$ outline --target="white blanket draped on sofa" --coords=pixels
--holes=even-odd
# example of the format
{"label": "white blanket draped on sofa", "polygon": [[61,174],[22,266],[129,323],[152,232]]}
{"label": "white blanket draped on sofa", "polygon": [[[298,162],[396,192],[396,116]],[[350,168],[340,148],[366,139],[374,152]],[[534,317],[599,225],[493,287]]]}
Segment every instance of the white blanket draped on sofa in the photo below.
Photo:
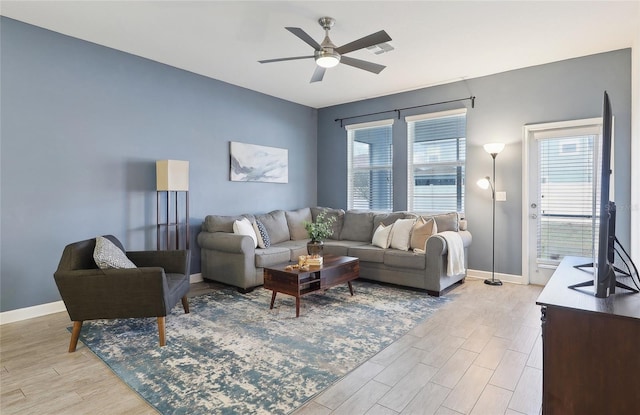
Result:
{"label": "white blanket draped on sofa", "polygon": [[457,232],[449,231],[438,233],[446,240],[448,252],[447,276],[451,276],[460,274],[465,272],[464,261],[464,248],[462,238]]}

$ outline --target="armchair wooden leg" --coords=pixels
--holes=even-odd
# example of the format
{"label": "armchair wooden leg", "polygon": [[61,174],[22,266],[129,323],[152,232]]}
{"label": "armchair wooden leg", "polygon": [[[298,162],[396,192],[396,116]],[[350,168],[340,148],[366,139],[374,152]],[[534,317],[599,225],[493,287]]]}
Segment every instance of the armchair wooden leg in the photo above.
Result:
{"label": "armchair wooden leg", "polygon": [[73,326],[70,343],[68,352],[71,353],[71,352],[75,352],[80,333],[82,327],[83,321],[73,321]]}
{"label": "armchair wooden leg", "polygon": [[190,312],[189,307],[188,298],[185,294],[185,296],[183,296],[181,300],[185,313],[189,313]]}
{"label": "armchair wooden leg", "polygon": [[157,317],[158,330],[159,338],[159,343],[161,347],[165,346],[166,342],[165,331],[165,317],[163,316],[161,317]]}

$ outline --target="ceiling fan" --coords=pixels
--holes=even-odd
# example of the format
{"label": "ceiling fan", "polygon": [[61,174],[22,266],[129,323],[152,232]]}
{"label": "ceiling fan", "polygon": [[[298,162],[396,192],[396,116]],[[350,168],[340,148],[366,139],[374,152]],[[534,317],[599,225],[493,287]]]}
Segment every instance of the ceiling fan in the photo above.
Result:
{"label": "ceiling fan", "polygon": [[327,68],[331,68],[341,63],[378,74],[386,67],[378,64],[345,56],[344,55],[351,52],[387,42],[392,40],[388,34],[383,30],[372,34],[338,47],[333,44],[329,37],[329,32],[335,23],[335,19],[328,17],[322,17],[318,21],[325,31],[325,37],[321,44],[319,44],[301,28],[293,27],[286,27],[284,28],[315,49],[314,55],[261,60],[260,63],[267,63],[294,60],[314,58],[317,65],[310,82],[321,82]]}

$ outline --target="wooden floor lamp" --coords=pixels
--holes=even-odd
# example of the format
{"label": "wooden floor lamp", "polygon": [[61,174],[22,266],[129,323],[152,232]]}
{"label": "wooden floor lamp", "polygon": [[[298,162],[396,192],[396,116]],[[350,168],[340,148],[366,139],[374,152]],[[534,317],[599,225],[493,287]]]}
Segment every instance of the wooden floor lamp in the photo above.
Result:
{"label": "wooden floor lamp", "polygon": [[[189,249],[190,238],[189,233],[189,162],[178,160],[157,160],[156,164],[157,188],[157,249],[183,249]],[[184,222],[180,221],[179,200],[184,202]],[[172,209],[172,199],[175,204]],[[171,244],[173,239],[176,244]],[[184,232],[184,238],[180,238]]]}

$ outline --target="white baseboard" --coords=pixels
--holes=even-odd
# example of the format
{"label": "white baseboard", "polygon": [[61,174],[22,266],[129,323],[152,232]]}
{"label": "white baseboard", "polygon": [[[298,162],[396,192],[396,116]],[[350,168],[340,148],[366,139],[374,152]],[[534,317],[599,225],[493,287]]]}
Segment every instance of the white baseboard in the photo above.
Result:
{"label": "white baseboard", "polygon": [[50,303],[34,306],[8,311],[0,313],[0,325],[16,322],[59,312],[66,311],[66,308],[63,301],[59,301]]}
{"label": "white baseboard", "polygon": [[[53,303],[44,304],[8,311],[0,313],[0,325],[16,322],[60,312],[67,311],[63,301],[51,302]],[[203,281],[202,273],[190,274],[190,282],[191,284]]]}
{"label": "white baseboard", "polygon": [[[520,275],[507,274],[499,273],[495,273],[495,278],[500,280],[504,282],[519,284],[528,284],[524,281],[524,277]],[[491,272],[486,271],[467,269],[467,278],[475,278],[484,280],[487,279],[491,279]]]}

